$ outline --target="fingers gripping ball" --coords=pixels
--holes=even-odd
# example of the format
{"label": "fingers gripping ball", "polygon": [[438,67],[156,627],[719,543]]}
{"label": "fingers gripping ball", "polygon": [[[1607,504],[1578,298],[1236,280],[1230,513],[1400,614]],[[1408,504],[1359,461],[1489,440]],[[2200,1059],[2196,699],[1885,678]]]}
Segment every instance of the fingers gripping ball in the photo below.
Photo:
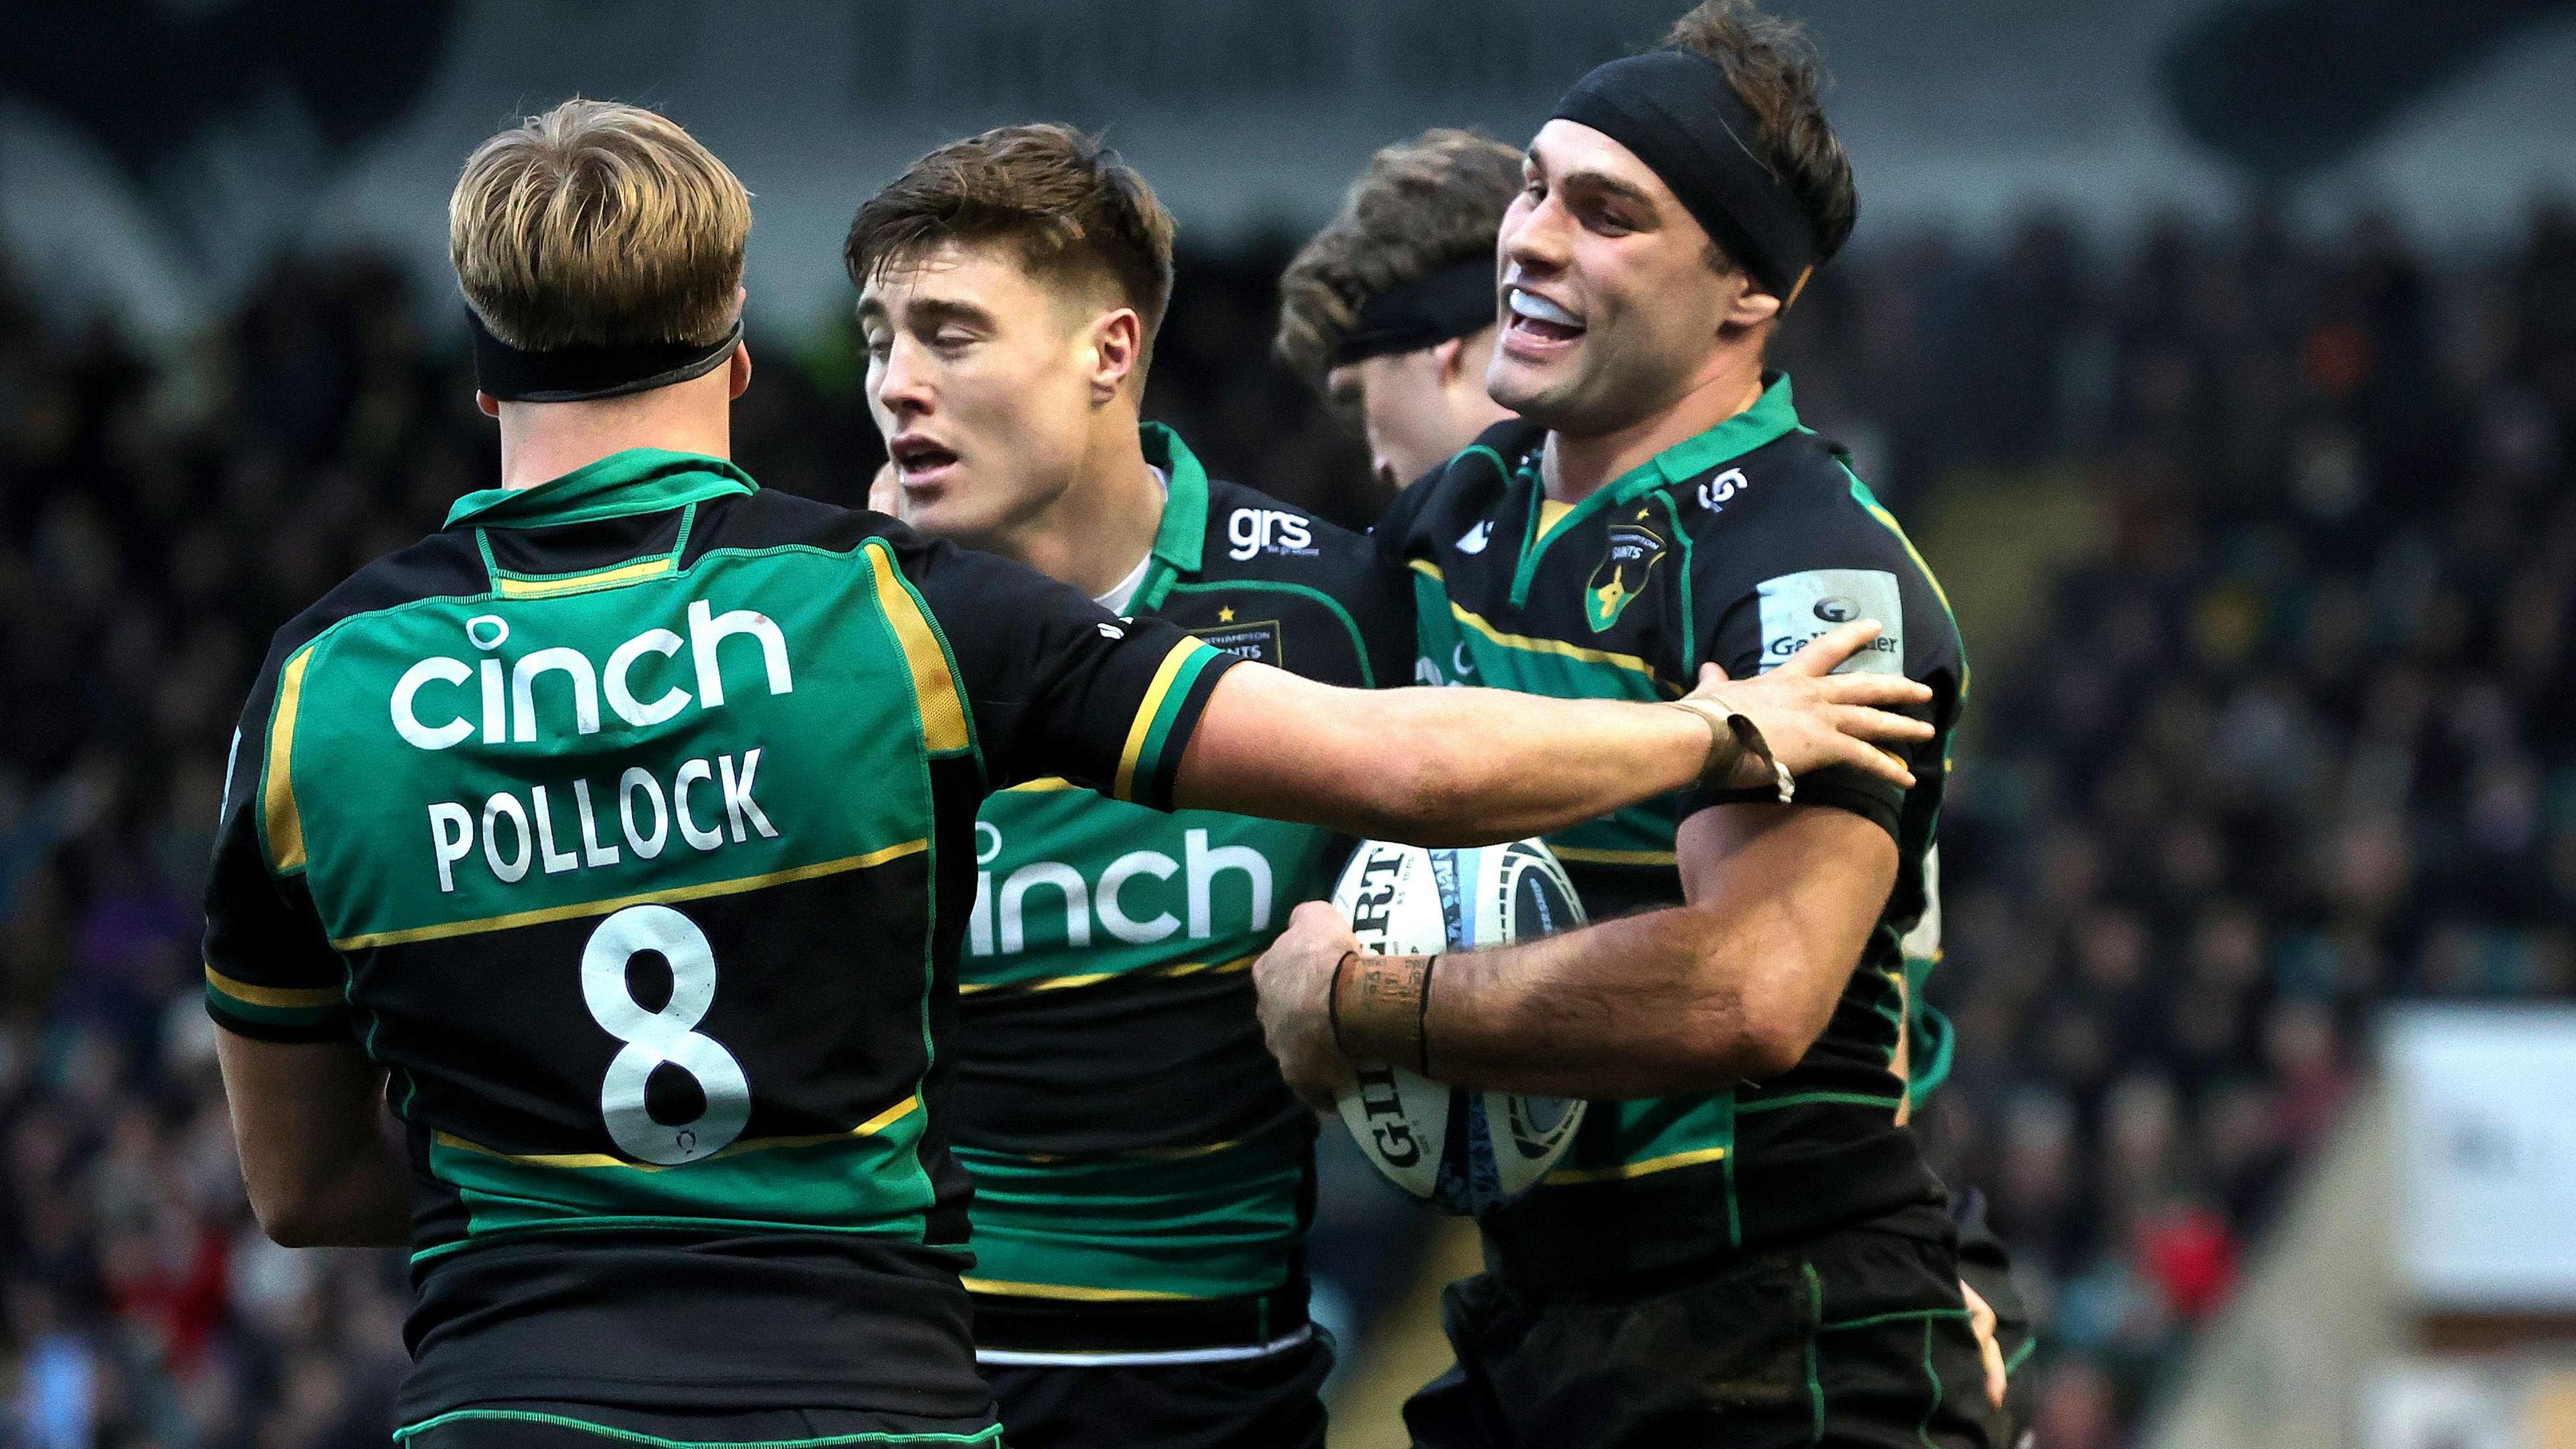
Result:
{"label": "fingers gripping ball", "polygon": [[[1339,1113],[1366,1156],[1399,1188],[1446,1211],[1477,1216],[1504,1206],[1537,1184],[1569,1147],[1585,1113],[1582,1101],[1448,1087],[1404,1068],[1362,1064],[1353,1090],[1339,1099]],[[1536,839],[1498,846],[1437,851],[1386,842],[1363,842],[1341,875],[1332,898],[1367,952],[1404,955],[1474,949],[1553,934],[1585,924],[1581,906],[1557,859]]]}

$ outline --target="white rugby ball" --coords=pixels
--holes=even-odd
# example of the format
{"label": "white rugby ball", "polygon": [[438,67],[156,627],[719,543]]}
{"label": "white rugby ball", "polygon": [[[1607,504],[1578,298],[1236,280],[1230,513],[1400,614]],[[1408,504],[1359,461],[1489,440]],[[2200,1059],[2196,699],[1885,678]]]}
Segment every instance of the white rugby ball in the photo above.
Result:
{"label": "white rugby ball", "polygon": [[[1383,1175],[1410,1195],[1457,1214],[1479,1215],[1500,1208],[1533,1187],[1567,1151],[1584,1115],[1583,1101],[1449,1087],[1401,1067],[1362,1067],[1355,1088],[1339,1099],[1339,1113],[1361,1149]],[[1372,840],[1357,847],[1331,897],[1367,952],[1414,955],[1491,946],[1558,933],[1585,924],[1582,908],[1559,863],[1543,843],[1535,839],[1488,847],[1438,850]]]}

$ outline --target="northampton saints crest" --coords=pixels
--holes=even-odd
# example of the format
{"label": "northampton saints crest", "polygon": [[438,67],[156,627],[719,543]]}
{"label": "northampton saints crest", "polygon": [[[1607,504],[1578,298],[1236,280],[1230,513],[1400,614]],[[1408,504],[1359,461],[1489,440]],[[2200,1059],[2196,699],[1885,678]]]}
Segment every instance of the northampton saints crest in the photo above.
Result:
{"label": "northampton saints crest", "polygon": [[1584,598],[1585,618],[1592,632],[1602,633],[1611,627],[1637,595],[1646,589],[1652,570],[1666,553],[1666,539],[1645,524],[1648,512],[1642,508],[1631,518],[1610,523],[1608,551],[1587,582]]}

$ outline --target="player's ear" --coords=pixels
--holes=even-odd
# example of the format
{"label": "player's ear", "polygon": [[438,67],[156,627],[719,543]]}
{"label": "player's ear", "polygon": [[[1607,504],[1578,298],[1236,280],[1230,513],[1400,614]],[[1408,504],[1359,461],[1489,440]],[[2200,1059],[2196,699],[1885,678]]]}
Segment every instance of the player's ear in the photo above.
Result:
{"label": "player's ear", "polygon": [[1453,338],[1437,344],[1432,349],[1438,383],[1445,388],[1459,382],[1467,367],[1467,338]]}
{"label": "player's ear", "polygon": [[478,389],[474,395],[475,405],[485,416],[498,419],[498,401],[490,395]]}
{"label": "player's ear", "polygon": [[1131,307],[1117,307],[1099,316],[1092,325],[1089,346],[1091,354],[1091,382],[1096,404],[1107,402],[1123,387],[1141,362],[1143,331],[1140,315]]}
{"label": "player's ear", "polygon": [[[747,389],[752,374],[752,363],[746,340],[738,343],[727,365],[729,370],[728,399],[738,399]],[[747,287],[738,284],[734,301],[735,314],[739,317],[747,301]]]}
{"label": "player's ear", "polygon": [[1750,328],[1759,326],[1777,317],[1783,308],[1782,298],[1759,289],[1749,274],[1737,268],[1728,272],[1726,282],[1732,295],[1723,315],[1724,325],[1735,328]]}

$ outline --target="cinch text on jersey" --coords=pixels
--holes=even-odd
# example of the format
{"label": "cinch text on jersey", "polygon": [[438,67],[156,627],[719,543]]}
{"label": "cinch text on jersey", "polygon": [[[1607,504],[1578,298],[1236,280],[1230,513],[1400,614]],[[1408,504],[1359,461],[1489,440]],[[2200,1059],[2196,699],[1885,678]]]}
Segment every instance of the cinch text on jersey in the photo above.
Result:
{"label": "cinch text on jersey", "polygon": [[[475,733],[478,720],[484,744],[535,743],[538,739],[537,681],[551,672],[568,681],[575,732],[584,736],[600,732],[602,696],[617,718],[638,729],[664,723],[694,702],[702,709],[722,708],[726,697],[716,651],[726,637],[748,636],[761,650],[769,691],[776,696],[794,692],[793,676],[783,632],[768,616],[746,609],[715,616],[703,599],[688,605],[689,639],[665,628],[651,628],[618,645],[599,668],[577,650],[560,646],[537,649],[507,663],[498,656],[481,659],[479,672],[455,657],[435,656],[415,662],[399,679],[389,699],[392,723],[403,740],[423,750],[447,750]],[[672,680],[651,700],[638,699],[635,672],[649,654],[656,668],[675,658],[685,645],[691,653],[696,695]],[[420,711],[434,702],[422,697],[431,684],[459,689],[480,674],[479,717],[468,717],[477,697],[472,692],[437,702],[454,712],[440,724],[423,721]],[[486,614],[467,621],[466,634],[474,647],[490,655],[508,641],[508,623]]]}

